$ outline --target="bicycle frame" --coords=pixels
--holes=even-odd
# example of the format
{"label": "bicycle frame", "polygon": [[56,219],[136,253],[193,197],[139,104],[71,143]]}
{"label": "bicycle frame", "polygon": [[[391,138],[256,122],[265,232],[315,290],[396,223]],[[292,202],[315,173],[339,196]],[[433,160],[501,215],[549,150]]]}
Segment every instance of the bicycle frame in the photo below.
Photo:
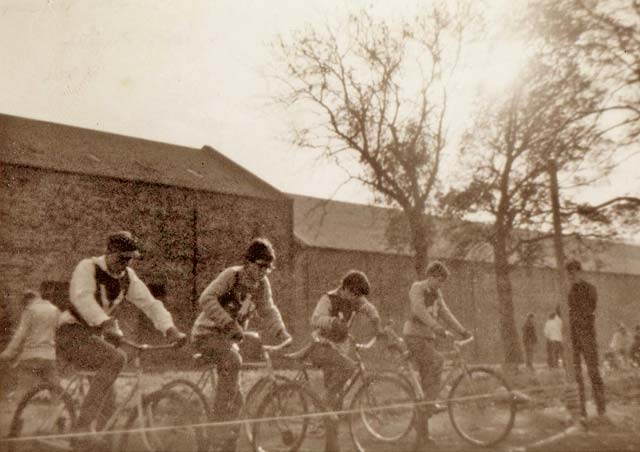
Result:
{"label": "bicycle frame", "polygon": [[[378,338],[374,337],[367,342],[362,344],[356,343],[353,337],[349,335],[348,338],[354,347],[354,353],[357,366],[349,378],[340,391],[337,398],[342,404],[349,393],[356,385],[361,380],[363,385],[367,383],[369,378],[369,372],[364,363],[364,361],[360,353],[361,350],[370,349],[376,342]],[[340,352],[333,343],[328,343],[335,349]]]}
{"label": "bicycle frame", "polygon": [[[131,347],[136,351],[133,363],[133,372],[122,372],[119,376],[129,377],[135,379],[134,383],[124,399],[121,403],[117,403],[114,412],[110,415],[101,431],[108,431],[114,426],[116,421],[122,412],[129,408],[130,402],[135,399],[135,403],[134,407],[137,411],[139,418],[145,424],[146,416],[143,406],[142,378],[144,374],[140,358],[140,352],[144,351],[175,348],[175,344],[161,345],[138,344],[124,339],[121,342]],[[73,401],[78,395],[82,401],[86,395],[84,388],[84,379],[89,377],[95,375],[95,372],[78,371],[73,374],[65,386],[61,388],[61,392],[54,401],[57,405],[66,393]],[[61,408],[60,411],[51,416],[42,423],[43,426],[52,427],[46,423],[54,422],[62,412]],[[152,450],[152,446],[149,444],[146,436],[142,435],[144,445],[148,450]],[[114,444],[113,450],[118,450],[117,444]],[[74,425],[77,419],[73,419]]]}
{"label": "bicycle frame", "polygon": [[[445,365],[444,372],[446,373],[445,378],[442,379],[438,388],[438,396],[448,386],[454,381],[456,377],[462,373],[468,373],[468,366],[462,352],[462,348],[473,341],[473,336],[467,339],[453,342],[453,350],[446,352],[442,354],[445,359]],[[405,350],[402,355],[403,361],[402,369],[408,374],[411,385],[416,395],[420,400],[424,400],[425,396],[419,376],[419,373],[409,356],[409,352]],[[403,343],[403,339],[392,329],[388,327],[387,332],[395,341]]]}

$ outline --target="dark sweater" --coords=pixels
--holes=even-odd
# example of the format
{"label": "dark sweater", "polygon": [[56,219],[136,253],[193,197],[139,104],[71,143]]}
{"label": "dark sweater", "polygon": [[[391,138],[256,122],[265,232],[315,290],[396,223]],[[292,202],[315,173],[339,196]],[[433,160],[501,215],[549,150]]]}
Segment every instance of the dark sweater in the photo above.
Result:
{"label": "dark sweater", "polygon": [[571,286],[568,297],[570,326],[573,328],[582,328],[593,327],[595,318],[595,311],[597,303],[597,292],[595,287],[582,279]]}

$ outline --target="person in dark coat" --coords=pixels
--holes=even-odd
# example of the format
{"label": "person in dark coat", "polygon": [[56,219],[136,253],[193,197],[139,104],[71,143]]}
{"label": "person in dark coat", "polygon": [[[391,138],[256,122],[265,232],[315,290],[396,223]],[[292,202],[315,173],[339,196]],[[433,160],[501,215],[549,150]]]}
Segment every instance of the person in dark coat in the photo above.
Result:
{"label": "person in dark coat", "polygon": [[524,348],[526,365],[528,369],[533,370],[533,359],[536,343],[537,345],[537,338],[536,331],[534,323],[534,313],[529,313],[524,324],[522,333],[523,339],[522,337]]}
{"label": "person in dark coat", "polygon": [[603,417],[606,412],[606,405],[604,384],[600,374],[595,326],[595,314],[597,302],[597,291],[595,287],[581,277],[582,267],[580,262],[572,259],[566,266],[568,278],[571,284],[568,297],[570,334],[573,348],[573,357],[576,380],[578,387],[580,399],[580,407],[582,416],[587,417],[584,384],[582,373],[582,359],[584,359],[591,382],[593,395],[595,400],[598,415]]}

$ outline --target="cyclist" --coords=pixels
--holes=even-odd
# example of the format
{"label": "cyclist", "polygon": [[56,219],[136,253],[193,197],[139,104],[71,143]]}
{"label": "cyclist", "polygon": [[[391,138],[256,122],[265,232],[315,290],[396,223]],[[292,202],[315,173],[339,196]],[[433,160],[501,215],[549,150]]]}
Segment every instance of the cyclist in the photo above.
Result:
{"label": "cyclist", "polygon": [[[436,350],[435,343],[436,336],[445,337],[447,330],[440,324],[440,320],[448,327],[457,332],[464,338],[468,338],[472,335],[464,328],[448,308],[441,293],[440,288],[449,276],[449,271],[443,263],[435,261],[428,266],[425,279],[413,283],[409,291],[410,307],[410,318],[404,323],[403,332],[410,357],[414,362],[420,375],[422,388],[427,401],[435,400],[438,393],[444,362],[443,356]],[[427,417],[445,409],[437,404],[429,404],[424,410]],[[428,431],[421,431],[422,440],[427,443],[433,442],[428,436]],[[426,419],[418,424],[426,428],[427,424]]]}
{"label": "cyclist", "polygon": [[57,327],[71,319],[68,315],[63,315],[59,309],[49,301],[42,298],[39,292],[32,290],[27,290],[23,295],[21,300],[24,307],[18,326],[11,340],[4,351],[0,355],[0,362],[16,362],[17,379],[21,389],[14,395],[18,403],[26,391],[39,382],[45,382],[56,385],[58,381],[56,367],[55,335]]}
{"label": "cyclist", "polygon": [[[262,320],[263,328],[268,335],[272,335],[282,342],[290,337],[282,320],[280,312],[274,303],[269,280],[267,276],[274,268],[275,252],[271,243],[266,238],[257,238],[252,241],[245,252],[243,265],[226,268],[211,282],[201,294],[198,302],[202,311],[199,315],[192,329],[192,344],[207,359],[217,366],[218,382],[213,409],[217,421],[229,421],[237,418],[242,405],[242,397],[240,391],[240,372],[242,360],[237,343],[241,341],[249,319],[255,311]],[[218,430],[215,439],[214,450],[232,452],[236,450],[239,433],[239,429],[225,427]]]}
{"label": "cyclist", "polygon": [[[134,258],[140,257],[139,245],[130,232],[122,231],[108,235],[106,254],[81,260],[74,269],[70,283],[70,312],[73,319],[72,323],[61,326],[58,331],[57,342],[59,353],[62,357],[79,368],[91,370],[96,372],[81,408],[76,427],[79,432],[88,431],[92,422],[98,418],[99,427],[115,409],[115,395],[112,386],[125,364],[126,354],[117,348],[123,335],[115,319],[111,316],[119,304],[126,299],[140,309],[166,337],[170,341],[184,344],[187,336],[175,327],[171,314],[166,310],[162,302],[154,298],[147,287],[129,265]],[[82,437],[75,442],[80,449],[89,447],[97,441],[90,437]]]}
{"label": "cyclist", "polygon": [[[328,408],[336,410],[341,410],[339,394],[344,385],[354,371],[357,364],[346,355],[348,331],[356,314],[362,313],[369,318],[377,335],[383,335],[380,319],[377,308],[366,299],[370,292],[370,284],[366,275],[362,271],[351,270],[343,278],[340,286],[322,295],[317,304],[311,318],[312,334],[314,342],[309,353],[309,360],[322,370],[326,394],[325,398]],[[327,433],[326,451],[335,452],[340,450],[337,439],[338,429],[335,422],[330,422],[330,429]]]}

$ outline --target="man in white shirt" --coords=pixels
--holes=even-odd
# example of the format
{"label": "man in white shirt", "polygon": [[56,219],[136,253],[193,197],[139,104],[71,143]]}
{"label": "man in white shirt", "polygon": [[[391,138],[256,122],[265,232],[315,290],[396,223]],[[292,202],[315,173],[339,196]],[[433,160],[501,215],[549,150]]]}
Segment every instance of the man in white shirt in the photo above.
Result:
{"label": "man in white shirt", "polygon": [[161,301],[155,298],[129,265],[133,259],[140,256],[137,242],[129,231],[121,231],[109,235],[106,253],[102,256],[86,258],[80,261],[73,272],[70,283],[70,311],[75,322],[59,328],[57,340],[60,354],[68,361],[80,368],[96,371],[82,405],[76,425],[78,432],[87,430],[100,411],[106,416],[114,409],[115,395],[111,387],[125,364],[126,355],[118,346],[123,334],[112,315],[119,304],[126,299],[140,309],[170,341],[184,344],[187,336],[175,327],[172,317]]}
{"label": "man in white shirt", "polygon": [[559,361],[562,354],[562,320],[555,310],[549,316],[544,326],[544,335],[547,341],[547,362],[549,368],[557,368],[559,365]]}

